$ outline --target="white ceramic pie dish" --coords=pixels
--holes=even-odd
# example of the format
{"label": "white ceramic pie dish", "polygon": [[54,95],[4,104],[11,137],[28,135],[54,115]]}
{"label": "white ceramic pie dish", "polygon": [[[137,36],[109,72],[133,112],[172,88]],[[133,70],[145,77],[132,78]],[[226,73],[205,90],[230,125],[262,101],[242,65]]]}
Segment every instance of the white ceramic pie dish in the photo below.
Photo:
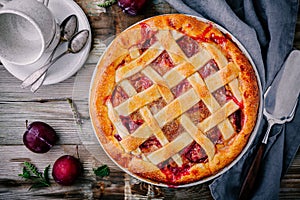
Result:
{"label": "white ceramic pie dish", "polygon": [[[217,173],[211,176],[205,178],[198,181],[186,184],[175,186],[176,188],[180,188],[193,186],[204,183],[213,179],[221,175],[227,171],[237,163],[247,151],[251,145],[256,136],[261,122],[262,114],[263,97],[262,92],[262,88],[260,79],[258,71],[250,55],[241,43],[229,32],[224,28],[217,24],[204,18],[188,15],[189,16],[194,17],[200,21],[213,24],[213,26],[217,27],[223,33],[230,36],[231,40],[235,43],[248,59],[252,66],[255,72],[259,89],[259,108],[258,110],[256,124],[253,130],[251,135],[248,140],[247,144],[241,152],[229,165],[225,167]],[[159,183],[147,180],[140,177],[134,174],[118,164],[109,154],[102,145],[99,139],[96,134],[98,141],[102,147],[102,148],[108,156],[117,166],[130,175],[135,178],[144,182],[155,185],[163,187],[169,187],[171,186],[164,183]],[[97,70],[97,67],[96,67],[93,74],[91,81],[89,93],[89,101],[91,97],[91,89],[94,82],[94,78]],[[125,31],[138,24],[146,20],[146,19],[134,24],[123,31]],[[106,51],[105,51],[100,58],[96,66],[97,66],[98,66],[102,58]],[[95,134],[96,132],[95,128],[92,122],[93,129]],[[108,45],[107,49],[110,47]]]}

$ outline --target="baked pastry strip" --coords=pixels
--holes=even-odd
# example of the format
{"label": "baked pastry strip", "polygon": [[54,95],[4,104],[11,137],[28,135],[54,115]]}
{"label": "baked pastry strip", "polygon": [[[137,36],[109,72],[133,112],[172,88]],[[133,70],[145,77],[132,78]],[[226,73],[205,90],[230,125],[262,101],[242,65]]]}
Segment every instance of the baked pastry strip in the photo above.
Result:
{"label": "baked pastry strip", "polygon": [[197,125],[199,129],[203,132],[206,132],[220,123],[233,113],[240,108],[237,104],[235,104],[233,100],[230,100],[223,106],[214,113],[212,113],[212,114]]}
{"label": "baked pastry strip", "polygon": [[205,79],[206,84],[210,92],[213,92],[223,86],[229,83],[238,76],[239,72],[239,69],[234,63],[230,62],[226,66],[222,68],[218,71]]}
{"label": "baked pastry strip", "polygon": [[172,35],[169,30],[165,31],[166,30],[160,30],[156,35],[156,37],[159,41],[163,48],[167,51],[175,65],[177,65],[188,59],[185,54],[174,39]]}
{"label": "baked pastry strip", "polygon": [[184,128],[197,143],[203,148],[207,155],[209,160],[212,160],[215,154],[215,147],[211,140],[202,133],[200,129],[197,128],[194,124],[186,115],[182,115],[180,118],[181,123]]}
{"label": "baked pastry strip", "polygon": [[124,79],[129,77],[140,71],[147,66],[156,58],[162,53],[164,49],[161,46],[157,41],[155,44],[154,44],[148,49],[139,57],[126,65],[116,70],[116,81],[117,83]]}
{"label": "baked pastry strip", "polygon": [[189,90],[183,94],[166,106],[160,111],[154,115],[155,118],[159,124],[160,127],[163,127],[164,125],[178,117],[189,109],[196,104],[196,103],[200,101],[200,99],[196,93],[194,89],[191,89]]}
{"label": "baked pastry strip", "polygon": [[212,57],[205,49],[201,48],[200,49],[198,53],[194,55],[186,61],[175,67],[171,70],[166,73],[163,77],[166,81],[170,88],[171,88],[175,86],[183,80],[198,70],[208,62]]}
{"label": "baked pastry strip", "polygon": [[[153,133],[159,141],[162,146],[164,146],[168,144],[169,142],[168,140],[164,134],[159,126],[159,125],[153,116],[150,111],[147,107],[144,107],[140,109],[140,112],[144,119],[146,124],[150,127]],[[172,157],[172,158],[176,163],[179,167],[180,166],[182,165],[182,161],[181,157],[177,154],[174,154]]]}
{"label": "baked pastry strip", "polygon": [[177,153],[181,150],[188,146],[189,144],[193,142],[193,140],[187,132],[184,132],[182,133],[172,141],[161,148],[148,155],[147,157],[152,163],[156,165],[164,161],[165,161]]}
{"label": "baked pastry strip", "polygon": [[[206,86],[206,85],[203,80],[198,73],[196,73],[191,76],[188,79],[190,83],[197,93],[208,109],[209,109],[210,113],[215,113],[221,107]],[[225,120],[219,124],[218,123],[218,127],[224,139],[227,140],[234,134],[234,130],[231,124],[227,118]]]}
{"label": "baked pastry strip", "polygon": [[149,126],[145,123],[144,123],[139,127],[132,133],[124,137],[120,142],[120,143],[126,152],[131,152],[135,150],[152,135],[152,131]]}
{"label": "baked pastry strip", "polygon": [[194,73],[193,75],[188,78],[189,83],[191,84],[193,88],[197,93],[201,99],[207,107],[211,113],[213,113],[221,107],[208,89],[205,83],[198,73]]}
{"label": "baked pastry strip", "polygon": [[[228,63],[227,59],[221,51],[215,44],[205,43],[204,44],[204,45],[211,54],[218,65],[219,68],[221,69],[225,67]],[[237,79],[234,79],[228,84],[231,90],[231,91],[238,101],[241,102],[242,100],[242,96],[239,88],[239,84]]]}
{"label": "baked pastry strip", "polygon": [[157,85],[154,84],[146,90],[143,91],[131,97],[119,105],[115,107],[115,109],[119,115],[127,116],[140,108],[156,100],[161,97],[160,93],[158,89]]}
{"label": "baked pastry strip", "polygon": [[146,67],[142,72],[144,74],[149,78],[156,84],[157,84],[158,88],[159,91],[164,100],[168,103],[172,101],[174,98],[173,94],[172,93],[169,88],[169,87],[166,82],[155,70],[150,67]]}
{"label": "baked pastry strip", "polygon": [[108,116],[111,121],[117,130],[118,133],[121,137],[122,138],[126,137],[128,134],[129,136],[129,134],[128,130],[124,126],[119,116],[114,109],[112,103],[109,101],[107,101],[106,105],[108,109]]}

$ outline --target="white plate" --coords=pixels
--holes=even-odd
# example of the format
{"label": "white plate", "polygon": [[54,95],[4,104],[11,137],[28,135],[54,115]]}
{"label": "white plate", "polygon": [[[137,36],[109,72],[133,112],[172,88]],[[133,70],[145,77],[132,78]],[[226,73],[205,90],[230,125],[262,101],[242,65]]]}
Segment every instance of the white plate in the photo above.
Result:
{"label": "white plate", "polygon": [[[83,65],[88,57],[91,45],[91,32],[90,25],[87,18],[85,14],[79,6],[72,0],[50,0],[48,6],[51,11],[59,24],[69,15],[74,14],[78,17],[78,30],[89,29],[90,35],[88,42],[82,51],[76,54],[70,54],[66,55],[60,59],[48,70],[46,78],[43,85],[48,85],[57,83],[65,80],[70,77],[78,71]],[[49,57],[50,53],[45,53],[40,60],[32,64],[24,66],[15,65],[10,63],[5,60],[1,60],[2,63],[7,70],[14,76],[19,79],[23,81],[26,77],[39,68],[44,64],[48,57]],[[67,42],[58,47],[57,51],[54,56],[54,57],[67,49]]]}

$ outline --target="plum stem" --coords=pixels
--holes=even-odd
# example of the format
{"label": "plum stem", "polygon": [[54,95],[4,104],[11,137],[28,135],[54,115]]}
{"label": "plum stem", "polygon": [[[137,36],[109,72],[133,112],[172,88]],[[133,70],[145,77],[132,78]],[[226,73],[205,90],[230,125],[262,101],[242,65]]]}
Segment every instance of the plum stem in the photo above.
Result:
{"label": "plum stem", "polygon": [[78,145],[76,145],[76,150],[77,158],[80,160],[78,148]]}
{"label": "plum stem", "polygon": [[27,130],[28,128],[28,120],[25,120],[25,124]]}

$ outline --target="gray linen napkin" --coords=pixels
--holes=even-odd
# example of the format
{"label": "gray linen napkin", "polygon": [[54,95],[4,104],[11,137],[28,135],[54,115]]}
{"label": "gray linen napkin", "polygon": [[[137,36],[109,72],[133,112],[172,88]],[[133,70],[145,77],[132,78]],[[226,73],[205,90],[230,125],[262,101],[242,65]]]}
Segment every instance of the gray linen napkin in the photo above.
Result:
{"label": "gray linen napkin", "polygon": [[[204,17],[224,27],[236,37],[244,46],[250,54],[259,72],[264,92],[270,84],[293,48],[293,41],[297,17],[298,7],[298,0],[226,0],[166,0],[176,9],[182,13]],[[298,107],[293,121],[284,125],[277,125],[273,127],[258,176],[259,178],[252,199],[278,199],[280,185],[280,181],[287,169],[299,147],[300,141],[300,110],[298,105]],[[237,199],[241,186],[254,155],[257,145],[265,131],[264,127],[267,123],[263,120],[257,137],[248,151],[237,164],[228,171],[216,179],[210,184],[210,188],[212,195],[215,199]]]}

